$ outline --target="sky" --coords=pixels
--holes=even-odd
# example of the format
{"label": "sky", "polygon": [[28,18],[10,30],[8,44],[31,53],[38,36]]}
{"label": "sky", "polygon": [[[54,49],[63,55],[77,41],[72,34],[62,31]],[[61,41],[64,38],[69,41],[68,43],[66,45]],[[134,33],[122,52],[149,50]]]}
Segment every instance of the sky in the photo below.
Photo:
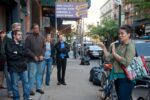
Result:
{"label": "sky", "polygon": [[87,24],[92,24],[97,25],[97,23],[100,19],[99,20],[100,16],[100,7],[108,0],[91,0],[91,6],[88,11],[88,18],[84,18],[84,22],[87,26]]}

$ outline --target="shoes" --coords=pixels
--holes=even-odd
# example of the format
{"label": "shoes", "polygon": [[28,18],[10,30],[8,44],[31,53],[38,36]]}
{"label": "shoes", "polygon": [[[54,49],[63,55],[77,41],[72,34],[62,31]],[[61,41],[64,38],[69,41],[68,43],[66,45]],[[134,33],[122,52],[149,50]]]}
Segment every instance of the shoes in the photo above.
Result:
{"label": "shoes", "polygon": [[57,85],[61,85],[60,81],[59,83],[58,81]]}
{"label": "shoes", "polygon": [[62,82],[61,84],[63,85],[67,85],[66,82]]}
{"label": "shoes", "polygon": [[8,93],[8,97],[12,98],[13,96],[13,95],[12,91],[9,91]]}
{"label": "shoes", "polygon": [[35,95],[34,91],[30,91],[30,95],[34,95],[33,96]]}
{"label": "shoes", "polygon": [[46,86],[49,86],[51,84],[47,83],[46,82]]}
{"label": "shoes", "polygon": [[44,94],[44,91],[41,89],[38,89],[35,91],[41,94]]}
{"label": "shoes", "polygon": [[0,86],[0,89],[8,89],[6,87],[2,86]]}

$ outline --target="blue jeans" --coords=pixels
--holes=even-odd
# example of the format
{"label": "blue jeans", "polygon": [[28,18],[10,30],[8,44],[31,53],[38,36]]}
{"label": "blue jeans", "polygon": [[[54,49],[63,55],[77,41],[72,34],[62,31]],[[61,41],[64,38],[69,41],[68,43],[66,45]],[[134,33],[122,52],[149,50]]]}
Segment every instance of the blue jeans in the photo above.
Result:
{"label": "blue jeans", "polygon": [[28,76],[28,72],[26,71],[22,72],[10,72],[11,78],[12,87],[13,93],[13,100],[20,100],[19,90],[18,85],[19,79],[21,79],[23,88],[23,91],[24,95],[23,93],[24,99],[24,100],[28,100],[29,98],[30,91],[29,90]]}
{"label": "blue jeans", "polygon": [[132,91],[134,87],[134,82],[131,81],[125,78],[123,79],[119,79],[115,80],[115,87],[118,98],[118,100],[130,100],[131,98]]}
{"label": "blue jeans", "polygon": [[[45,83],[46,85],[49,85],[50,82],[50,77],[51,77],[51,68],[52,68],[52,58],[46,59],[44,60],[44,63],[43,63],[43,74],[44,74],[46,68],[46,79],[45,79]],[[43,75],[43,76],[45,76]]]}
{"label": "blue jeans", "polygon": [[8,71],[8,67],[5,63],[4,69],[4,73],[6,80],[7,88],[8,92],[12,91],[12,87],[10,74]]}
{"label": "blue jeans", "polygon": [[43,71],[43,67],[42,69],[43,62],[29,62],[28,65],[29,79],[30,91],[33,91],[34,89],[35,79],[36,81],[36,89],[42,89],[42,81]]}

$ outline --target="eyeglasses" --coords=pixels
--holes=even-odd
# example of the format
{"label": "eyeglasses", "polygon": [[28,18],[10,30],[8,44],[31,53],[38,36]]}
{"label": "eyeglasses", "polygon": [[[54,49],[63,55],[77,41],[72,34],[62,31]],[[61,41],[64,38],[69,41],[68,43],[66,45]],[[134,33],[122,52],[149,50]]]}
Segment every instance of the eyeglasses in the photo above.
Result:
{"label": "eyeglasses", "polygon": [[124,33],[120,33],[117,35],[122,36],[126,36],[128,34]]}

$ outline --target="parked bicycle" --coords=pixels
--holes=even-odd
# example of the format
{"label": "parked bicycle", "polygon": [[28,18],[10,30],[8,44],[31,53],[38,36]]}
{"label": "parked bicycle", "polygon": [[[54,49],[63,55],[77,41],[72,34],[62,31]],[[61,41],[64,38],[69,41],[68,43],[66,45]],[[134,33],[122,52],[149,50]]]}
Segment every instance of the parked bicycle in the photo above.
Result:
{"label": "parked bicycle", "polygon": [[115,90],[114,84],[114,80],[111,80],[110,78],[110,74],[112,66],[112,65],[113,64],[105,63],[103,65],[105,71],[102,73],[101,86],[101,90],[100,88],[101,94],[101,99],[104,100],[117,100],[117,96]]}

